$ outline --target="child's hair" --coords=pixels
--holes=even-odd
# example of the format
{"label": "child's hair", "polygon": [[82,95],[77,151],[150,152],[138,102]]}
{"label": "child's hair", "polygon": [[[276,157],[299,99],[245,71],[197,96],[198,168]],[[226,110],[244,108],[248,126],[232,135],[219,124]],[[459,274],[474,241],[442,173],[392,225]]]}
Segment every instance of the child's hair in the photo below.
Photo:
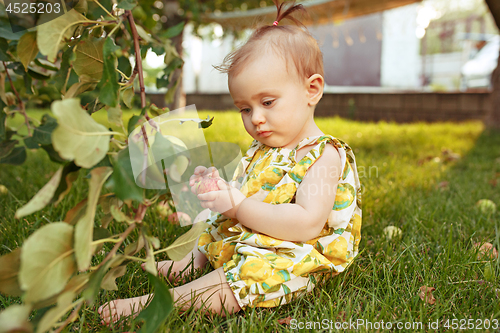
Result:
{"label": "child's hair", "polygon": [[[262,25],[253,32],[249,39],[244,45],[227,55],[220,66],[213,66],[218,70],[227,74],[229,78],[239,73],[245,64],[249,62],[252,58],[263,53],[262,50],[268,48],[280,56],[286,61],[287,72],[289,68],[289,58],[293,60],[298,78],[302,80],[309,78],[311,75],[316,74],[324,75],[322,54],[317,42],[304,25],[290,14],[296,11],[300,11],[307,14],[306,10],[301,4],[295,5],[295,1],[291,3],[285,1],[279,5],[278,0],[273,0],[277,8],[277,16],[273,25]],[[284,19],[289,19],[298,25],[279,25],[279,22]],[[290,4],[286,10],[284,8],[286,4]]]}

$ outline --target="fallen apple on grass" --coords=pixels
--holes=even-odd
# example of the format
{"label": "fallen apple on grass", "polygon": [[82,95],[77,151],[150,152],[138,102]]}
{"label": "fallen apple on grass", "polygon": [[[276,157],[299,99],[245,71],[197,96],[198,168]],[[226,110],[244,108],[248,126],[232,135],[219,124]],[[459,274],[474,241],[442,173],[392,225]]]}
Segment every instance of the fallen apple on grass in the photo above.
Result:
{"label": "fallen apple on grass", "polygon": [[171,214],[172,213],[172,209],[170,207],[169,203],[166,201],[161,201],[163,202],[158,203],[156,207],[156,211],[160,217],[164,218]]}
{"label": "fallen apple on grass", "polygon": [[401,237],[402,232],[400,228],[393,226],[388,226],[382,230],[385,236],[388,240],[390,240]]}
{"label": "fallen apple on grass", "polygon": [[170,214],[167,218],[167,219],[171,224],[184,226],[192,224],[192,223],[191,219],[189,215],[183,212],[177,212]]}
{"label": "fallen apple on grass", "polygon": [[476,203],[476,207],[484,214],[493,214],[496,210],[496,204],[492,201],[488,199],[481,199]]}

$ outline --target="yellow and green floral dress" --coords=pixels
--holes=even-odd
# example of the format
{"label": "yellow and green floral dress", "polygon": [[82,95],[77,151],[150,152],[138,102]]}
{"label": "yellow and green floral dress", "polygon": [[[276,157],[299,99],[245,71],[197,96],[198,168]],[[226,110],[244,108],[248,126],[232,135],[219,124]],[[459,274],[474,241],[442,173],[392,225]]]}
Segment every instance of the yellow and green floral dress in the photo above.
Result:
{"label": "yellow and green floral dress", "polygon": [[[343,141],[328,135],[303,138],[294,149],[270,147],[254,140],[238,166],[230,183],[248,197],[257,200],[271,204],[294,203],[296,191],[303,178],[307,175],[307,171],[322,154],[326,144],[330,143],[336,147],[340,155],[343,170],[339,178],[334,206],[320,234],[315,238],[303,243],[277,239],[256,232],[244,226],[236,220],[218,213],[208,219],[209,227],[199,238],[198,246],[200,251],[206,255],[214,268],[223,267],[226,278],[241,308],[252,307],[272,307],[288,303],[302,293],[310,291],[314,288],[318,273],[330,272],[337,274],[345,270],[358,253],[361,224],[361,187],[357,171],[355,159],[352,149]],[[297,150],[310,144],[316,144],[300,162],[295,160]]]}

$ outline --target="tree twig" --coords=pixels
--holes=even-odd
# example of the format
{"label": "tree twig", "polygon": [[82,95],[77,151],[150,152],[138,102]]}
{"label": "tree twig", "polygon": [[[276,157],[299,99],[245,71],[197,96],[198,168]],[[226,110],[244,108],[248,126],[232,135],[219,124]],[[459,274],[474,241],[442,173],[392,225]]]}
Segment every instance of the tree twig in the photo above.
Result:
{"label": "tree twig", "polygon": [[109,260],[114,256],[121,245],[126,238],[133,229],[134,229],[136,225],[137,224],[133,223],[120,235],[120,241],[114,245],[112,249],[105,258],[96,268],[96,269],[100,268],[103,264]]}
{"label": "tree twig", "polygon": [[78,305],[72,312],[70,315],[62,324],[58,329],[54,331],[54,333],[58,333],[62,331],[69,323],[75,319],[83,303],[84,302],[82,302],[78,304]]}
{"label": "tree twig", "polygon": [[[137,69],[137,73],[139,77],[140,92],[141,102],[141,108],[146,108],[146,98],[144,80],[142,65],[142,60],[140,50],[139,41],[139,37],[131,10],[126,10],[126,14],[130,25],[133,39],[134,43],[135,58],[136,62],[135,66]],[[147,116],[147,110],[145,115]]]}
{"label": "tree twig", "polygon": [[24,104],[19,95],[13,84],[12,78],[11,77],[8,71],[5,61],[2,61],[4,67],[8,78],[10,83],[11,88],[16,96],[17,97],[21,113],[22,113],[25,119],[25,123],[27,127],[28,132],[28,136],[32,137],[31,132],[31,128],[29,124],[29,120],[26,113]]}

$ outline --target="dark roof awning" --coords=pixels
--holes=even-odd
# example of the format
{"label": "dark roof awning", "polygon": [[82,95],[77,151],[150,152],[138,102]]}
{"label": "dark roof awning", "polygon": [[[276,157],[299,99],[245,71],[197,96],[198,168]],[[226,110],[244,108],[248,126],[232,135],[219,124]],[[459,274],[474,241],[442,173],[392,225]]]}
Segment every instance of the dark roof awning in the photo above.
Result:
{"label": "dark roof awning", "polygon": [[[338,21],[382,11],[422,1],[420,0],[313,0],[309,1],[298,1],[298,3],[302,3],[309,13],[309,17],[305,16],[301,18],[297,17],[305,25],[325,24],[329,22]],[[237,29],[254,28],[257,23],[272,24],[276,16],[276,6],[260,8],[242,11],[212,13],[203,16],[202,21],[205,23],[215,22],[221,24],[223,27]],[[283,24],[291,24],[291,20],[285,20]]]}

